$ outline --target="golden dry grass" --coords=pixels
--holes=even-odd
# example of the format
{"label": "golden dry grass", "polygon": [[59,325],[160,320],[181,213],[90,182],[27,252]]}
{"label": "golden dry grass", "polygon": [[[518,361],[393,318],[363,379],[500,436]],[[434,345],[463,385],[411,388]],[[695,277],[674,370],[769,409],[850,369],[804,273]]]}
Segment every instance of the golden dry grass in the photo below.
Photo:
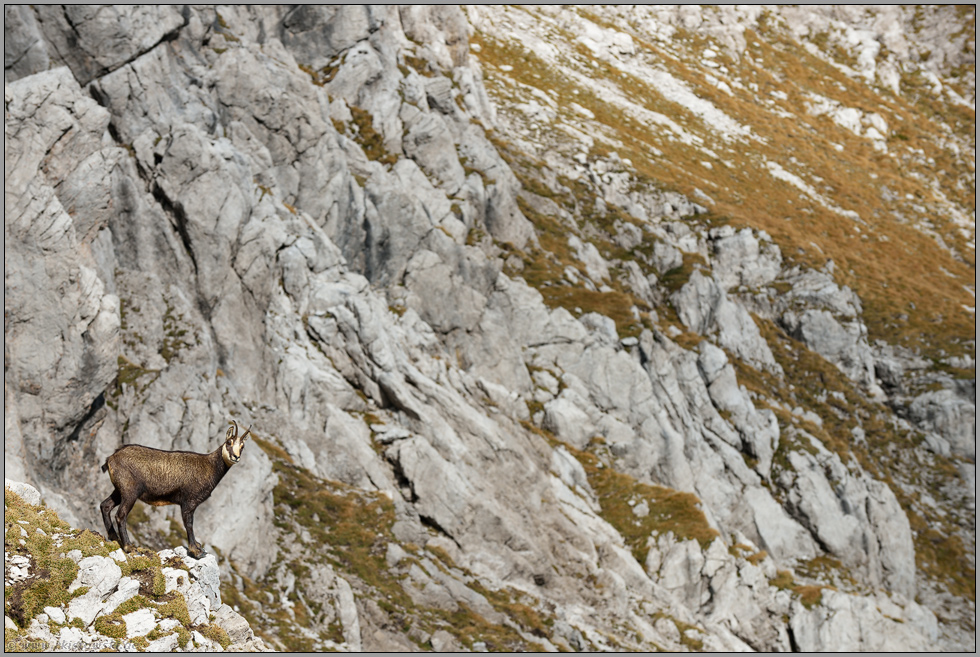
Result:
{"label": "golden dry grass", "polygon": [[[519,42],[502,42],[486,34],[475,34],[490,93],[504,106],[527,99],[526,85],[545,91],[557,104],[559,116],[596,137],[590,156],[606,156],[613,151],[632,161],[637,187],[678,191],[693,199],[698,188],[713,197],[711,222],[767,231],[781,247],[786,263],[820,268],[833,259],[836,281],[858,292],[870,339],[912,347],[931,360],[934,368],[960,378],[975,378],[975,371],[952,368],[943,361],[951,355],[975,355],[975,317],[962,307],[976,305],[968,289],[975,289],[975,229],[958,227],[949,208],[958,208],[961,217],[975,215],[975,159],[946,147],[952,134],[960,144],[975,145],[975,111],[936,97],[920,75],[904,75],[901,96],[852,78],[763,20],[757,30],[744,33],[749,47],[737,61],[704,36],[678,31],[669,46],[659,46],[632,35],[647,63],[669,72],[699,97],[750,130],[751,138],[724,139],[690,110],[670,100],[635,75],[600,60],[558,27],[549,38],[568,40],[559,65],[601,80],[639,107],[668,116],[719,155],[706,168],[704,147],[685,143],[638,120],[613,97],[576,84],[576,76],[548,65]],[[892,481],[893,475],[942,497],[940,487],[957,475],[954,461],[937,456],[906,458],[923,437],[893,423],[891,410],[866,398],[840,371],[769,322],[758,322],[786,375],[784,381],[736,361],[739,382],[763,397],[756,404],[773,409],[785,431],[791,424],[815,436],[846,462],[852,459],[892,487],[914,526],[918,566],[965,598],[975,599],[974,571],[954,521],[922,504]],[[560,282],[565,266],[580,267],[566,246],[570,231],[593,241],[607,259],[637,257],[609,247],[611,217],[595,214],[589,186],[561,181],[573,193],[558,199],[539,176],[541,165],[497,139],[498,147],[526,188],[552,199],[596,228],[590,231],[524,210],[539,231],[541,252],[525,257],[524,279],[541,291],[549,305],[594,309],[616,318],[621,334],[627,323],[628,295],[593,297]],[[887,120],[887,153],[826,117],[810,115],[806,107],[814,94]],[[714,61],[728,68],[739,82],[729,95],[708,81],[696,54],[710,46],[722,52]],[[668,291],[682,285],[696,264],[688,255],[683,266],[661,278]],[[857,63],[825,35],[813,38],[818,47],[849,66]],[[769,173],[769,160],[805,181],[817,197]],[[656,307],[662,329],[681,325],[671,307]],[[585,129],[568,107],[574,101],[596,117]],[[774,461],[776,468],[785,466],[786,450],[809,448],[784,439]],[[804,421],[786,410],[800,406],[818,414],[821,424]],[[614,27],[583,8],[570,9],[606,27]],[[819,589],[798,591],[809,605],[819,599]],[[685,334],[675,339],[690,349],[702,338]],[[852,430],[861,427],[866,441],[856,442]],[[974,75],[974,65],[966,65],[958,76]],[[969,85],[959,85],[959,92],[968,96]]]}
{"label": "golden dry grass", "polygon": [[[945,186],[939,195],[927,182],[936,170],[963,173],[963,163],[952,161],[949,150],[940,146],[942,130],[921,108],[936,101],[882,95],[774,32],[763,37],[748,30],[746,37],[755,66],[727,61],[745,81],[758,85],[758,92],[738,89],[730,96],[707,82],[701,69],[637,38],[650,62],[663,67],[703,98],[750,129],[758,140],[728,143],[714,136],[701,120],[634,76],[600,61],[592,73],[606,80],[639,105],[668,116],[699,136],[724,160],[704,168],[705,153],[699,148],[668,138],[633,118],[619,106],[574,83],[517,43],[504,43],[477,32],[481,60],[494,68],[506,63],[513,68],[507,75],[521,83],[548,91],[561,108],[573,100],[595,114],[598,152],[613,150],[600,135],[614,135],[618,154],[631,160],[640,180],[657,187],[676,190],[692,198],[695,188],[706,190],[718,202],[711,210],[733,224],[767,231],[782,248],[786,260],[818,267],[833,258],[839,281],[853,288],[864,301],[864,318],[872,338],[919,348],[935,357],[974,352],[974,318],[961,307],[974,304],[964,287],[975,284],[975,256],[946,215],[941,194],[969,212],[975,211],[975,184]],[[897,135],[888,144],[900,157],[876,151],[870,142],[833,123],[829,118],[808,116],[802,105],[810,92],[840,101],[841,105],[883,114]],[[858,212],[863,224],[828,208],[785,181],[774,178],[764,164],[774,160],[806,180],[823,196],[839,208]],[[780,119],[758,102],[774,90],[788,90],[788,100],[776,104],[795,118]],[[974,113],[958,106],[941,117],[961,130],[976,123]],[[912,206],[926,209],[930,230],[950,248],[943,248],[934,237],[915,226],[925,220]],[[509,85],[495,85],[490,79],[489,89],[514,95]],[[589,55],[577,44],[568,46],[585,60]],[[909,159],[913,148],[924,154]],[[891,200],[884,199],[882,189],[888,188]]]}

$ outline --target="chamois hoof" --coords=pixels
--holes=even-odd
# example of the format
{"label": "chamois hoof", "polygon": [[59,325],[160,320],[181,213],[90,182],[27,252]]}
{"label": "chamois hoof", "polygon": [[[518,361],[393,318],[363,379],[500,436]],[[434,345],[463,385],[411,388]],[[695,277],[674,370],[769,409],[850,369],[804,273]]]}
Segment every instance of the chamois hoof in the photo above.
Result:
{"label": "chamois hoof", "polygon": [[122,548],[125,553],[130,554],[137,550],[137,547],[131,544],[128,544],[122,547]]}
{"label": "chamois hoof", "polygon": [[200,559],[207,555],[205,550],[199,546],[190,546],[187,551],[189,556],[195,559]]}

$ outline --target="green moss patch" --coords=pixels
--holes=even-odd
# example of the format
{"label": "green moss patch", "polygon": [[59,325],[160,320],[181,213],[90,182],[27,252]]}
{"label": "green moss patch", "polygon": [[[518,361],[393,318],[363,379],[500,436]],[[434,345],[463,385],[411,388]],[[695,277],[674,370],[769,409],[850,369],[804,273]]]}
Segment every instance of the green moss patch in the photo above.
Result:
{"label": "green moss patch", "polygon": [[[6,553],[26,556],[30,561],[30,578],[5,588],[4,605],[6,614],[21,627],[25,627],[46,606],[62,606],[81,593],[68,594],[68,589],[78,574],[78,566],[70,559],[62,555],[73,549],[81,549],[83,556],[109,554],[103,543],[96,543],[91,532],[74,530],[48,508],[30,506],[12,491],[4,489],[5,507],[4,521],[5,537],[4,548]],[[56,546],[53,537],[59,535],[62,545]],[[22,529],[28,535],[23,538]]]}
{"label": "green moss patch", "polygon": [[392,165],[398,161],[398,154],[389,152],[385,149],[383,134],[375,129],[372,115],[369,111],[356,106],[349,106],[353,118],[354,130],[353,137],[361,146],[367,158],[388,165]]}
{"label": "green moss patch", "polygon": [[227,649],[231,642],[230,638],[226,631],[213,623],[210,624],[199,629],[202,635],[211,640],[220,644],[223,649]]}
{"label": "green moss patch", "polygon": [[777,572],[777,576],[769,581],[770,585],[782,590],[788,590],[798,596],[802,604],[808,609],[820,604],[822,597],[822,590],[828,588],[833,589],[833,587],[829,587],[817,585],[807,585],[797,584],[789,571],[781,570]]}
{"label": "green moss patch", "polygon": [[96,618],[93,625],[95,630],[101,634],[110,638],[121,639],[125,638],[127,633],[126,624],[122,617],[118,612],[100,616]]}

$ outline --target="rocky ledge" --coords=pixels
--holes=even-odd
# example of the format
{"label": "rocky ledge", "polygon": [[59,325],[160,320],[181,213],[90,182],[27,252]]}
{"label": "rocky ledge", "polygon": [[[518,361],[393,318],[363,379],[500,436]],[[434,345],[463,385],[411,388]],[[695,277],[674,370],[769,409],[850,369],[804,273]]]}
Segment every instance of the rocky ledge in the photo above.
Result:
{"label": "rocky ledge", "polygon": [[219,566],[213,554],[200,559],[190,558],[183,546],[154,553],[143,549],[129,555],[90,531],[73,529],[42,504],[40,493],[33,486],[5,479],[5,532],[4,561],[5,609],[5,651],[70,651],[77,652],[126,651],[174,652],[267,651],[264,641],[255,637],[247,621],[230,606],[221,603]]}

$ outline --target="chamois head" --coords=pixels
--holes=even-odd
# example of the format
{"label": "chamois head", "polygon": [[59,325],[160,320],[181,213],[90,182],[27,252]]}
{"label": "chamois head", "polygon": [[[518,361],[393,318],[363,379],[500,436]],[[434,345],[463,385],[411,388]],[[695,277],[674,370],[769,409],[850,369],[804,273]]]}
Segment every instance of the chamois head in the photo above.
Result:
{"label": "chamois head", "polygon": [[250,426],[243,435],[239,436],[239,429],[236,421],[232,420],[231,425],[226,432],[226,439],[221,449],[221,454],[224,461],[229,467],[240,461],[246,438],[250,432]]}

